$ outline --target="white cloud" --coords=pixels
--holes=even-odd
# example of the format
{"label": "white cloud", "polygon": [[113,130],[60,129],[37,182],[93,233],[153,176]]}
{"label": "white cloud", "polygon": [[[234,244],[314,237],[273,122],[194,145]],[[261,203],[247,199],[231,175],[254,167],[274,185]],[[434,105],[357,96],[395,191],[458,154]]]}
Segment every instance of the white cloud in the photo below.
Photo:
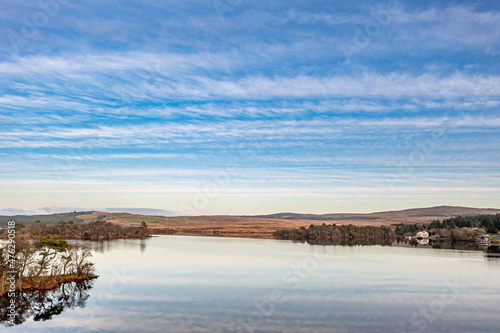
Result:
{"label": "white cloud", "polygon": [[62,75],[71,78],[83,78],[85,74],[108,73],[130,71],[134,71],[140,76],[147,78],[151,75],[178,73],[187,72],[197,69],[227,69],[227,65],[242,62],[230,54],[215,54],[211,53],[187,54],[132,52],[118,53],[114,52],[102,54],[69,54],[62,56],[50,56],[40,55],[20,57],[13,62],[6,62],[0,63],[0,72],[2,76],[43,74],[53,77]]}
{"label": "white cloud", "polygon": [[36,214],[36,212],[32,210],[19,209],[15,208],[2,208],[4,209],[0,209],[0,215],[12,216],[19,215],[32,215]]}
{"label": "white cloud", "polygon": [[41,211],[43,211],[48,214],[63,213],[65,213],[77,211],[79,212],[84,211],[89,211],[89,209],[87,209],[79,207],[71,207],[63,206],[65,207],[57,206],[51,206],[49,207],[43,207],[38,209]]}
{"label": "white cloud", "polygon": [[[232,75],[231,79],[223,73],[227,70],[234,71],[246,68],[245,60],[230,53],[222,54],[196,54],[192,55],[140,53],[125,53],[119,54],[82,56],[69,54],[64,57],[31,56],[18,58],[15,62],[0,62],[0,74],[7,80],[15,83],[26,92],[31,92],[31,96],[0,95],[0,106],[17,108],[28,107],[51,107],[90,111],[89,105],[108,108],[112,97],[130,105],[137,101],[191,100],[238,99],[263,100],[279,98],[288,99],[317,98],[396,98],[437,99],[472,98],[470,102],[481,102],[480,98],[500,96],[500,77],[493,75],[473,75],[462,72],[447,75],[430,72],[414,75],[402,72],[395,72],[387,74],[368,72],[361,74],[314,76],[299,74],[271,77],[253,74],[240,77]],[[30,84],[18,82],[26,79]]]}
{"label": "white cloud", "polygon": [[[498,36],[500,32],[500,12],[495,10],[485,11],[480,11],[471,6],[456,5],[439,9],[434,7],[417,13],[408,11],[394,16],[394,22],[398,24],[403,24],[414,28],[414,34],[410,37],[414,40],[416,39],[427,40],[427,43],[422,47],[442,46],[459,43],[466,45],[484,47],[486,51],[491,49],[491,44],[498,44]],[[424,23],[428,25],[419,25],[419,29],[415,29],[414,24]],[[441,41],[437,44],[432,42],[434,41]]]}
{"label": "white cloud", "polygon": [[133,214],[152,215],[169,216],[173,216],[177,215],[176,213],[170,210],[161,209],[145,208],[107,208],[98,211],[101,211],[113,213],[128,213]]}

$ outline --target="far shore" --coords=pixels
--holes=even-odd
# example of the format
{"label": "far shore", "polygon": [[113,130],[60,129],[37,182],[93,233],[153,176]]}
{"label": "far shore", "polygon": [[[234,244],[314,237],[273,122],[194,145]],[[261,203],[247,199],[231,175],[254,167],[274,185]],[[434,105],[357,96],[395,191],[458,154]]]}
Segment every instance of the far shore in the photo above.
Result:
{"label": "far shore", "polygon": [[98,219],[104,219],[115,224],[128,227],[140,227],[142,222],[146,223],[150,231],[154,234],[166,234],[198,236],[232,237],[262,239],[273,239],[273,233],[280,229],[291,229],[325,224],[352,225],[359,227],[371,226],[376,227],[384,226],[388,227],[402,223],[409,224],[426,223],[436,220],[442,220],[449,217],[465,214],[492,214],[499,213],[500,209],[486,209],[445,206],[363,214],[357,213],[349,213],[327,214],[322,215],[285,213],[259,216],[229,216],[225,215],[213,216],[159,216],[122,213],[114,213],[94,211],[76,215],[80,219],[86,222]]}

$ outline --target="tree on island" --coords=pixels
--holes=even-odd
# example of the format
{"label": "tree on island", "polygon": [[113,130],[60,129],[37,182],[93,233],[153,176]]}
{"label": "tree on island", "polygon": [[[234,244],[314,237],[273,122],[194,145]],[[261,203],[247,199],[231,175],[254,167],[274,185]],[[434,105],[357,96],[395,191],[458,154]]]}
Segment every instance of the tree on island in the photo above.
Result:
{"label": "tree on island", "polygon": [[[79,244],[71,246],[64,240],[57,237],[41,237],[39,241],[27,239],[25,235],[16,238],[16,248],[14,256],[15,260],[15,270],[16,290],[43,289],[51,289],[63,282],[93,278],[95,278],[94,272],[95,268],[94,264],[89,260],[92,254],[87,244],[81,245]],[[0,249],[0,295],[3,295],[7,290],[7,271],[14,271],[10,266],[9,255],[5,247]]]}

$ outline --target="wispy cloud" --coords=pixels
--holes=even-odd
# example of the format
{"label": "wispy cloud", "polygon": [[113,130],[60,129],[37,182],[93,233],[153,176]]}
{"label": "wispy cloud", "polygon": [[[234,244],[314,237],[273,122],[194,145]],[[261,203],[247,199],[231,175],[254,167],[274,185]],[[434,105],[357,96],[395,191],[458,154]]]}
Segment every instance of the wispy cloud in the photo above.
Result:
{"label": "wispy cloud", "polygon": [[1,209],[0,210],[0,215],[12,216],[19,215],[29,215],[36,214],[36,212],[32,210],[19,209],[15,208],[3,208]]}
{"label": "wispy cloud", "polygon": [[[326,208],[333,199],[344,203],[359,194],[368,206],[370,201],[361,189],[370,188],[391,203],[409,197],[424,201],[416,188],[425,187],[422,193],[437,200],[433,190],[462,203],[462,194],[449,189],[474,188],[473,193],[491,206],[497,198],[491,191],[500,187],[500,178],[494,166],[500,163],[499,147],[500,68],[495,56],[499,53],[500,8],[490,1],[423,3],[401,2],[385,24],[378,15],[387,9],[388,3],[327,1],[301,2],[257,0],[240,4],[221,18],[210,1],[144,1],[126,0],[110,14],[103,1],[89,0],[85,4],[70,2],[31,38],[22,35],[23,22],[40,9],[38,3],[9,1],[0,4],[1,35],[6,37],[0,45],[0,159],[1,207],[52,208],[55,199],[62,208],[81,207],[148,207],[176,211],[176,193],[186,201],[193,197],[193,189],[215,181],[211,178],[233,164],[233,172],[224,201],[243,211],[248,190],[265,193],[267,202],[251,197],[268,210],[291,190],[294,203],[302,198],[313,211]],[[362,43],[360,37],[371,23],[381,25],[380,32],[371,36],[347,64],[340,45]],[[397,178],[395,189],[409,188],[409,194],[391,194],[387,179]],[[26,40],[16,51],[9,38],[15,33]],[[318,206],[305,196],[319,193]],[[41,198],[40,193],[51,190],[55,197]],[[75,193],[68,196],[68,184],[74,186]],[[328,196],[339,188],[350,190]],[[155,198],[163,189],[169,196]],[[412,171],[401,172],[403,164]]]}

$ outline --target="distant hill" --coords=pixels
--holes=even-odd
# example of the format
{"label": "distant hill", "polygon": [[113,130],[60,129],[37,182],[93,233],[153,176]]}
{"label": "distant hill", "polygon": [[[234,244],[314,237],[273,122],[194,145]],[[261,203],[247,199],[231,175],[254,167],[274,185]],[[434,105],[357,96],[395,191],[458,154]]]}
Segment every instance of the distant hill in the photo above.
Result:
{"label": "distant hill", "polygon": [[445,216],[447,217],[463,215],[474,215],[495,214],[500,213],[500,209],[495,209],[489,208],[485,209],[481,208],[475,208],[455,206],[435,206],[437,207],[421,208],[409,209],[397,211],[380,212],[383,214],[393,214],[411,216]]}
{"label": "distant hill", "polygon": [[261,215],[252,216],[250,217],[263,218],[285,219],[296,220],[356,220],[370,220],[379,219],[380,217],[375,216],[371,216],[368,214],[324,214],[320,215],[314,214],[309,214],[287,213],[275,213],[277,214]]}
{"label": "distant hill", "polygon": [[6,226],[9,221],[21,222],[26,225],[33,224],[39,219],[42,223],[49,223],[56,222],[73,220],[75,222],[82,222],[84,221],[77,216],[90,213],[92,212],[76,212],[66,213],[31,215],[26,215],[4,216],[0,216],[0,226]]}
{"label": "distant hill", "polygon": [[435,220],[442,220],[449,217],[460,216],[472,216],[486,214],[495,214],[500,213],[500,209],[491,209],[445,206],[420,208],[362,214],[357,213],[303,214],[286,212],[266,215],[246,216],[169,216],[89,211],[44,215],[34,215],[0,216],[0,226],[5,226],[10,221],[22,222],[27,225],[39,220],[43,223],[48,223],[73,220],[75,222],[80,222],[103,219],[118,224],[128,226],[139,226],[143,221],[153,228],[172,228],[182,234],[201,234],[206,235],[223,234],[246,237],[271,237],[273,231],[279,228],[285,228],[305,226],[312,224],[351,224],[363,226],[369,225],[376,226],[404,223],[425,223]]}
{"label": "distant hill", "polygon": [[413,218],[423,218],[426,220],[429,218],[435,218],[437,219],[458,216],[470,216],[500,213],[500,209],[482,208],[476,208],[453,206],[435,206],[437,207],[418,208],[395,211],[389,211],[361,214],[346,213],[328,214],[302,214],[285,212],[266,215],[258,215],[250,217],[294,220],[298,219],[303,220],[324,220],[333,221],[337,220],[341,221],[356,220],[376,220],[380,219],[386,221],[396,221],[401,220],[401,222],[416,223],[422,220]]}

